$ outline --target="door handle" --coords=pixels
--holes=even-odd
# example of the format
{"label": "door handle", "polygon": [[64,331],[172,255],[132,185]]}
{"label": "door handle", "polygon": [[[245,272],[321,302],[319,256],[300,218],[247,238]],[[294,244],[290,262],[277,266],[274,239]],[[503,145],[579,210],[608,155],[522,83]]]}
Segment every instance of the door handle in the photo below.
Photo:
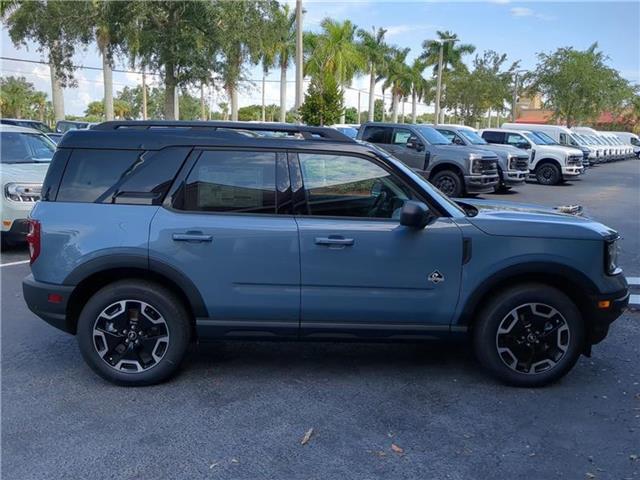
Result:
{"label": "door handle", "polygon": [[315,245],[325,245],[330,246],[334,245],[339,246],[353,246],[355,242],[353,238],[333,237],[315,237]]}
{"label": "door handle", "polygon": [[212,242],[212,235],[203,234],[202,232],[187,232],[185,233],[174,233],[172,236],[173,241],[196,242]]}

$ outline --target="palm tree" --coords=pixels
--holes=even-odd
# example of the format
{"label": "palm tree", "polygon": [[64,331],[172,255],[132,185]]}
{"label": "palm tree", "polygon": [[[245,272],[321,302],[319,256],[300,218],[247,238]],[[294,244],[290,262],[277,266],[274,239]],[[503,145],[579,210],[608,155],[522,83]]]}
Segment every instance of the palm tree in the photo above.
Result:
{"label": "palm tree", "polygon": [[277,10],[275,14],[274,28],[276,32],[276,38],[275,47],[277,58],[277,62],[280,68],[280,110],[279,121],[283,123],[286,121],[286,102],[287,80],[287,71],[291,60],[295,54],[295,37],[296,33],[295,26],[295,12],[291,12],[289,4],[285,4],[282,8]]}
{"label": "palm tree", "polygon": [[368,121],[373,121],[374,117],[374,92],[377,81],[376,74],[376,70],[384,68],[384,63],[389,47],[383,40],[387,30],[380,28],[376,31],[374,26],[371,33],[361,29],[356,32],[360,38],[360,47],[362,54],[368,65],[368,72],[370,76],[369,97]]}
{"label": "palm tree", "polygon": [[423,51],[419,58],[424,61],[427,66],[433,65],[433,73],[435,77],[438,72],[439,54],[442,43],[443,55],[443,73],[458,68],[465,68],[461,58],[465,55],[475,52],[475,46],[468,44],[458,44],[458,35],[448,31],[437,31],[438,40],[425,40],[422,44]]}
{"label": "palm tree", "polygon": [[426,65],[423,61],[418,58],[416,58],[408,69],[408,72],[411,83],[412,115],[412,123],[416,123],[417,119],[417,102],[431,96],[432,87],[432,83],[424,78],[423,75]]}
{"label": "palm tree", "polygon": [[[365,69],[366,63],[361,51],[355,40],[355,36],[357,27],[348,20],[341,22],[326,18],[321,22],[322,32],[314,37],[309,36],[309,44],[313,48],[306,67],[307,73],[318,78],[329,75],[334,78],[338,86],[343,88],[349,85],[354,76]],[[344,111],[340,121],[344,124]]]}
{"label": "palm tree", "polygon": [[398,109],[399,101],[410,94],[412,86],[412,77],[409,68],[405,62],[410,49],[406,48],[401,50],[394,47],[389,54],[385,63],[385,67],[379,75],[378,79],[384,78],[384,82],[382,86],[383,93],[390,88],[392,95],[392,122],[397,124],[398,118]]}

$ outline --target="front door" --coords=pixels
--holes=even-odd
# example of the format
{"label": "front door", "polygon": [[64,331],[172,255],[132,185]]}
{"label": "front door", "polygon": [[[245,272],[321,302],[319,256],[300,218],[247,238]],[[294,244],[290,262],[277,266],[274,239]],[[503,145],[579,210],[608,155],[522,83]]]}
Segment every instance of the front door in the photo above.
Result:
{"label": "front door", "polygon": [[391,144],[391,150],[394,156],[395,156],[411,168],[415,170],[425,170],[425,147],[422,143],[422,140],[419,140],[421,146],[414,148],[410,148],[407,146],[407,142],[411,137],[418,138],[409,128],[398,127],[393,129]]}
{"label": "front door", "polygon": [[168,264],[195,284],[208,311],[208,318],[197,318],[197,328],[202,337],[241,334],[284,334],[297,335],[299,326],[300,292],[299,247],[297,225],[290,211],[289,177],[285,154],[261,151],[205,150],[200,155],[178,190],[172,194],[169,208],[160,208],[152,222],[150,234],[150,260]]}
{"label": "front door", "polygon": [[448,218],[437,218],[421,231],[399,225],[400,210],[407,199],[422,200],[410,187],[375,160],[358,156],[299,153],[291,168],[300,168],[307,200],[306,215],[296,216],[300,238],[301,277],[301,333],[308,336],[344,335],[389,337],[440,334],[447,332],[458,298],[462,259],[462,241],[460,229]]}

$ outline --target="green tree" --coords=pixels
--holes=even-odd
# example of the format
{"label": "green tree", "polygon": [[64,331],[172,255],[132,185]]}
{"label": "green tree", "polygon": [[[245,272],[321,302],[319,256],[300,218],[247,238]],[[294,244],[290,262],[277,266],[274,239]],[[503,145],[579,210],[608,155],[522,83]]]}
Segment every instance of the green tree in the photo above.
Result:
{"label": "green tree", "polygon": [[211,72],[217,67],[216,56],[219,52],[221,30],[218,26],[220,22],[219,4],[194,0],[170,1],[149,0],[137,2],[124,2],[125,34],[125,47],[131,56],[130,60],[133,65],[137,64],[160,75],[163,85],[164,109],[163,116],[167,119],[175,119],[175,94],[177,87],[186,87],[192,84],[211,80]]}
{"label": "green tree", "polygon": [[423,51],[419,58],[428,66],[433,65],[433,75],[436,76],[438,72],[439,57],[441,45],[443,50],[443,73],[455,69],[464,69],[466,68],[462,60],[462,56],[475,52],[475,46],[468,44],[464,44],[456,43],[459,41],[457,34],[447,31],[437,31],[438,40],[427,40],[423,41],[422,46]]}
{"label": "green tree", "polygon": [[377,70],[384,70],[385,63],[389,49],[384,39],[387,30],[380,28],[377,31],[374,26],[371,33],[360,28],[357,33],[360,39],[360,46],[361,52],[367,64],[368,71],[370,78],[369,92],[368,121],[373,121],[375,108],[374,105],[374,95],[376,84],[378,80],[377,75]]}
{"label": "green tree", "polygon": [[412,85],[412,75],[409,68],[405,62],[410,49],[406,48],[401,50],[394,47],[391,51],[385,64],[385,69],[380,73],[384,80],[382,87],[383,91],[390,90],[392,94],[392,122],[396,123],[398,120],[398,108],[400,100],[406,97],[411,93]]}
{"label": "green tree", "polygon": [[275,11],[274,18],[275,46],[277,57],[277,62],[280,69],[280,97],[279,122],[286,122],[287,71],[291,60],[295,54],[295,12],[291,12],[290,6],[286,4]]}
{"label": "green tree", "polygon": [[358,112],[356,108],[354,107],[349,107],[345,109],[345,123],[352,124],[357,124],[361,122],[359,118],[358,117]]}
{"label": "green tree", "polygon": [[598,49],[598,45],[595,43],[584,51],[576,50],[571,47],[558,48],[554,53],[539,53],[536,68],[524,78],[529,82],[529,91],[541,94],[546,107],[554,110],[554,119],[562,119],[569,127],[595,119],[598,115],[607,110],[615,110],[624,105],[625,100],[633,96],[633,89],[626,80],[621,77],[618,72],[607,65],[608,57]]}
{"label": "green tree", "polygon": [[32,83],[26,81],[25,77],[18,77],[8,76],[10,77],[0,78],[0,114],[5,117],[9,117],[21,119],[31,115],[37,94],[43,92],[37,92]]}
{"label": "green tree", "polygon": [[99,101],[91,101],[87,106],[84,113],[86,117],[91,117],[98,118],[104,121],[104,114],[105,106],[103,102]]}
{"label": "green tree", "polygon": [[427,65],[417,57],[408,68],[408,74],[411,86],[410,85],[410,90],[412,102],[412,123],[417,123],[417,102],[421,100],[429,100],[432,98],[433,88],[433,82],[428,81],[423,77],[423,73]]}
{"label": "green tree", "polygon": [[330,125],[338,122],[344,113],[343,97],[342,92],[338,86],[336,79],[332,76],[325,76],[325,78],[317,77],[313,77],[303,103],[300,108],[300,114],[304,124],[320,126]]}
{"label": "green tree", "polygon": [[0,4],[0,14],[12,41],[18,47],[27,47],[29,40],[37,45],[37,50],[48,58],[51,73],[53,106],[56,120],[64,120],[64,105],[62,87],[75,85],[73,75],[74,69],[72,58],[79,44],[85,44],[91,39],[84,23],[77,20],[86,18],[89,7],[88,2],[34,0],[30,1],[10,0],[3,0]]}
{"label": "green tree", "polygon": [[[305,68],[312,77],[331,76],[342,95],[344,93],[340,89],[348,86],[355,75],[362,71],[366,68],[366,61],[358,44],[355,39],[357,27],[348,20],[340,22],[326,17],[321,23],[322,30],[320,34],[309,37],[309,44],[311,52]],[[341,123],[344,123],[344,116],[341,116]]]}

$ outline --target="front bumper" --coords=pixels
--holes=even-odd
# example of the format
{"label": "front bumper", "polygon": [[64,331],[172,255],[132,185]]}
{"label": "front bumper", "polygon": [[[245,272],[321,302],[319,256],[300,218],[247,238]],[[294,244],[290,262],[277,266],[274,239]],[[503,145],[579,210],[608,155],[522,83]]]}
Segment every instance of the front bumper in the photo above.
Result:
{"label": "front bumper", "polygon": [[565,176],[571,176],[576,177],[584,173],[584,167],[581,165],[571,165],[567,166],[563,166],[562,169],[562,175]]}
{"label": "front bumper", "polygon": [[468,193],[488,193],[493,192],[495,188],[499,182],[499,176],[496,172],[496,174],[486,175],[465,175],[465,188]]}
{"label": "front bumper", "polygon": [[10,225],[4,223],[9,221],[7,220],[3,220],[3,225],[2,236],[6,239],[10,241],[25,241],[25,238],[29,231],[29,225],[28,220],[24,219],[18,219],[13,221],[12,221]]}
{"label": "front bumper", "polygon": [[[619,291],[607,294],[599,294],[594,296],[590,299],[591,304],[587,310],[586,318],[587,332],[587,342],[589,346],[600,342],[607,336],[610,326],[616,319],[620,317],[629,304],[630,292],[628,287]],[[599,308],[599,302],[608,301],[610,305],[606,308]]]}
{"label": "front bumper", "polygon": [[528,171],[512,170],[503,171],[503,176],[502,180],[505,185],[509,186],[520,185],[524,183],[528,175]]}
{"label": "front bumper", "polygon": [[0,210],[2,214],[2,232],[11,232],[16,222],[25,222],[34,206],[36,202],[20,202],[9,200],[5,198],[1,199],[2,204]]}
{"label": "front bumper", "polygon": [[[34,279],[32,274],[23,280],[23,297],[29,309],[39,317],[51,325],[68,333],[75,333],[73,327],[68,324],[66,313],[68,301],[72,292],[75,287],[39,282]],[[55,301],[51,300],[55,297]]]}

